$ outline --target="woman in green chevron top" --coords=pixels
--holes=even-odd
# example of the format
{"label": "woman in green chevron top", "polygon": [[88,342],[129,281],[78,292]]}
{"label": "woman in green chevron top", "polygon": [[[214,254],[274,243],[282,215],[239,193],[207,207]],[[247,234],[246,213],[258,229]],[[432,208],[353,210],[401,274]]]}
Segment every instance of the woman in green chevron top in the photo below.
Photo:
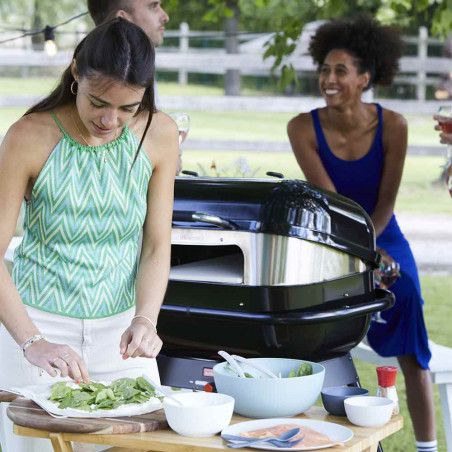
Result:
{"label": "woman in green chevron top", "polygon": [[[9,129],[0,149],[0,244],[3,255],[11,239],[22,200],[26,202],[23,242],[16,250],[12,280],[3,264],[0,271],[0,355],[7,366],[0,366],[0,388],[53,382],[57,374],[77,381],[110,380],[126,376],[136,377],[145,373],[158,380],[155,358],[163,345],[157,333],[157,318],[167,284],[170,262],[170,242],[174,179],[178,158],[178,128],[171,118],[154,108],[154,48],[142,29],[123,19],[116,19],[93,30],[76,48],[72,62],[51,94],[32,108]],[[1,403],[0,414],[1,451],[43,451],[46,447],[12,435],[11,425],[6,418],[6,407]],[[137,240],[143,227],[143,244],[139,264],[137,260]]]}

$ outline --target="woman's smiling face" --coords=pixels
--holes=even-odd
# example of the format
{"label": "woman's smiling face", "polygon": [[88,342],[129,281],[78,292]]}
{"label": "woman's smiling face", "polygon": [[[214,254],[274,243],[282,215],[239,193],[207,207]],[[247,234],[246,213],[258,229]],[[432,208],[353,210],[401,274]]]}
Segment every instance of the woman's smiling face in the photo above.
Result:
{"label": "woman's smiling face", "polygon": [[319,87],[322,95],[328,105],[334,106],[343,104],[351,101],[360,100],[362,92],[369,82],[370,78],[369,72],[359,73],[358,63],[355,57],[346,50],[342,49],[333,49],[327,55],[320,69],[319,78]]}
{"label": "woman's smiling face", "polygon": [[106,142],[110,141],[116,137],[119,130],[123,128],[126,123],[131,120],[137,111],[141,102],[146,88],[131,86],[112,80],[98,73],[95,77],[90,77],[78,78],[78,82],[76,104],[78,114],[83,125],[87,132],[87,136],[85,138],[89,140],[90,136],[103,139]]}

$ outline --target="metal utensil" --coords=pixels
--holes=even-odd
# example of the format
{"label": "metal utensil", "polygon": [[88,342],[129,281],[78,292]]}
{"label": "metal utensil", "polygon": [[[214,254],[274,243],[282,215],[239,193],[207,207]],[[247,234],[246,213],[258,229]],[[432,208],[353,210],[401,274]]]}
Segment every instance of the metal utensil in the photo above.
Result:
{"label": "metal utensil", "polygon": [[238,373],[239,377],[246,378],[244,372],[232,356],[228,353],[224,351],[218,351],[218,354],[226,360],[237,373]]}
{"label": "metal utensil", "polygon": [[155,382],[149,377],[147,375],[143,375],[143,378],[149,383],[158,391],[166,397],[172,400],[179,405],[182,406],[184,405],[180,400],[174,397],[170,394],[169,395],[168,391],[161,386]]}
{"label": "metal utensil", "polygon": [[279,378],[278,376],[273,373],[273,372],[261,365],[255,362],[245,358],[238,355],[231,355],[236,361],[247,364],[247,365],[256,369],[267,375],[272,378]]}
{"label": "metal utensil", "polygon": [[[255,438],[248,438],[239,436],[231,435],[222,435],[222,438],[228,441],[235,441],[232,443],[228,443],[227,447],[235,449],[264,443],[268,442],[278,447],[287,447],[291,445],[293,441],[292,441],[300,432],[300,428],[295,428],[282,433],[279,437]],[[294,442],[295,443],[300,442],[303,438]]]}

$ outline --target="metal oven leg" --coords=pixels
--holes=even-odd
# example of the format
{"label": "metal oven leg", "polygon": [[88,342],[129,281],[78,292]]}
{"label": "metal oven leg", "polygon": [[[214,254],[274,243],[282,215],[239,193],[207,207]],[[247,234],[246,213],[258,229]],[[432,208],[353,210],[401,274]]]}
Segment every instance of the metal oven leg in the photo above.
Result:
{"label": "metal oven leg", "polygon": [[[359,377],[350,354],[348,353],[340,357],[324,361],[320,363],[326,368],[324,387],[347,385],[361,387]],[[381,444],[379,442],[377,452],[384,452]]]}

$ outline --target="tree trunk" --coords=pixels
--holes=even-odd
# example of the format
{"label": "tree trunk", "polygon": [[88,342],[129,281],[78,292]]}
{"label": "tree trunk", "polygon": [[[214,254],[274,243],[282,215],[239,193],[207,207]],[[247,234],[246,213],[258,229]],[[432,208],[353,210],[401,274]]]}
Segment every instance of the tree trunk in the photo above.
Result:
{"label": "tree trunk", "polygon": [[[44,28],[41,9],[41,0],[34,0],[34,8],[32,22],[32,29],[35,30],[43,29]],[[31,36],[32,46],[33,50],[43,50],[44,38],[43,34],[39,34]]]}
{"label": "tree trunk", "polygon": [[[227,54],[239,54],[239,42],[238,37],[240,13],[240,9],[238,4],[238,0],[227,0],[227,7],[232,10],[234,14],[232,18],[225,18],[225,33],[226,31],[225,48]],[[230,96],[237,96],[241,94],[241,76],[239,70],[227,70],[225,76],[225,95]]]}

